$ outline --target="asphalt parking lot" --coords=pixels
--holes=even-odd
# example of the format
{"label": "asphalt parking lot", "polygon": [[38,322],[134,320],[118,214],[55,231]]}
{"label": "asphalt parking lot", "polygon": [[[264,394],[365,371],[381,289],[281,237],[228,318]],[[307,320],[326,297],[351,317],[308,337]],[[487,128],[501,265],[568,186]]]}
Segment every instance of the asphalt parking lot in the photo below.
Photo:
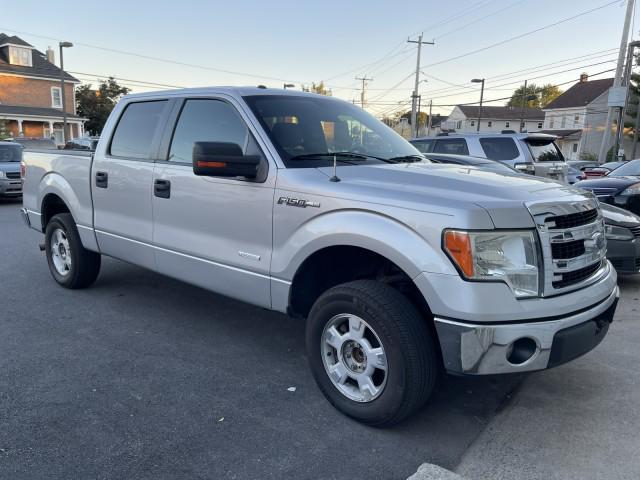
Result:
{"label": "asphalt parking lot", "polygon": [[0,478],[14,479],[53,478],[293,478],[300,479],[407,478],[425,461],[453,469],[467,448],[510,397],[522,379],[518,377],[472,379],[446,378],[424,411],[401,426],[386,430],[372,429],[345,418],[329,405],[316,387],[306,364],[302,322],[240,303],[115,260],[105,259],[100,277],[92,289],[71,292],[58,287],[50,277],[44,256],[37,248],[42,236],[23,225],[18,213],[20,202],[0,200],[0,386]]}

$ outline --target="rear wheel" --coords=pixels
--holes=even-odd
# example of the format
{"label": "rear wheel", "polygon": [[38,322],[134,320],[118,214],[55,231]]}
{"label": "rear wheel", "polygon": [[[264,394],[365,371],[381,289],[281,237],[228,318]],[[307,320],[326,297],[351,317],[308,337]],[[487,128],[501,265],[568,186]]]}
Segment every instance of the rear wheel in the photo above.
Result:
{"label": "rear wheel", "polygon": [[73,217],[67,213],[54,215],[47,225],[45,232],[45,250],[50,271],[56,282],[66,288],[75,289],[85,288],[94,283],[99,273],[101,264],[101,258],[100,254],[85,249],[82,245]]}
{"label": "rear wheel", "polygon": [[433,389],[439,366],[433,339],[424,320],[406,297],[388,285],[370,280],[359,280],[334,287],[326,292],[316,301],[307,320],[306,343],[311,368],[319,387],[330,402],[343,413],[369,425],[388,426],[399,422],[419,409],[429,397]]}

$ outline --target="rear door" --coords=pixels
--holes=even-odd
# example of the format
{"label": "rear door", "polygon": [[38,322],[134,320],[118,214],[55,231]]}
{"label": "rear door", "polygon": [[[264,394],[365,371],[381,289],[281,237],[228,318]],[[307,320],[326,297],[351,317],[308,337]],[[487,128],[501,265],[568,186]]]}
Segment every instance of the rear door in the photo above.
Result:
{"label": "rear door", "polygon": [[[157,162],[154,177],[155,189],[152,197],[154,225],[153,240],[158,271],[231,297],[268,308],[271,304],[269,269],[271,260],[273,198],[277,168],[271,168],[252,131],[232,99],[217,97],[183,99],[175,108],[172,117],[178,117],[174,127],[173,119],[163,137],[168,143],[162,147],[164,159]],[[240,146],[244,154],[263,156],[258,178],[252,180],[242,177],[229,178],[196,176],[193,171],[192,156],[194,143],[200,141],[233,143]]]}
{"label": "rear door", "polygon": [[464,155],[469,155],[469,151],[468,147],[467,142],[464,138],[439,138],[435,140],[434,146],[432,152],[435,153],[453,154]]}
{"label": "rear door", "polygon": [[[94,211],[94,226],[99,247],[102,253],[149,268],[155,268],[155,259],[152,247],[152,196],[154,161],[163,124],[166,120],[171,101],[165,99],[148,101],[131,102],[124,106],[115,126],[112,136],[104,147],[100,147],[94,158],[91,177]],[[105,126],[105,131],[109,131],[109,126]]]}
{"label": "rear door", "polygon": [[531,155],[535,169],[535,175],[549,178],[563,182],[567,182],[567,176],[568,168],[565,159],[560,150],[552,139],[530,137],[522,140],[523,145]]}

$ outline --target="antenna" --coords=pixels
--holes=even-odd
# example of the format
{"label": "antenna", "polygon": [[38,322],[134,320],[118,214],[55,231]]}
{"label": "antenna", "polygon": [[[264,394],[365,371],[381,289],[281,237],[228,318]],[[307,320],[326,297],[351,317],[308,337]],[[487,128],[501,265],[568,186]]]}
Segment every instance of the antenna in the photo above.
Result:
{"label": "antenna", "polygon": [[336,172],[337,166],[337,158],[335,154],[333,156],[333,175],[329,180],[332,182],[339,182],[340,180],[337,176]]}

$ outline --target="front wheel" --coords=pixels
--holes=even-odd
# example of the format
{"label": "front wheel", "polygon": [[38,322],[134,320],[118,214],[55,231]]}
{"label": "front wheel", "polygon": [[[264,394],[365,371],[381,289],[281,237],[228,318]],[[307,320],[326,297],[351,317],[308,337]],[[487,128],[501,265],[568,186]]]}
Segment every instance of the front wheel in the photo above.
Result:
{"label": "front wheel", "polygon": [[433,340],[426,323],[408,299],[389,285],[369,280],[359,280],[334,287],[326,292],[316,301],[307,320],[306,345],[312,372],[321,391],[336,408],[347,415],[369,425],[388,426],[399,422],[419,409],[429,397],[434,387],[439,365]]}
{"label": "front wheel", "polygon": [[73,217],[67,212],[53,216],[47,225],[45,232],[45,250],[50,271],[57,283],[64,287],[71,289],[85,288],[94,283],[99,273],[101,264],[101,258],[100,254],[85,249],[82,245]]}

